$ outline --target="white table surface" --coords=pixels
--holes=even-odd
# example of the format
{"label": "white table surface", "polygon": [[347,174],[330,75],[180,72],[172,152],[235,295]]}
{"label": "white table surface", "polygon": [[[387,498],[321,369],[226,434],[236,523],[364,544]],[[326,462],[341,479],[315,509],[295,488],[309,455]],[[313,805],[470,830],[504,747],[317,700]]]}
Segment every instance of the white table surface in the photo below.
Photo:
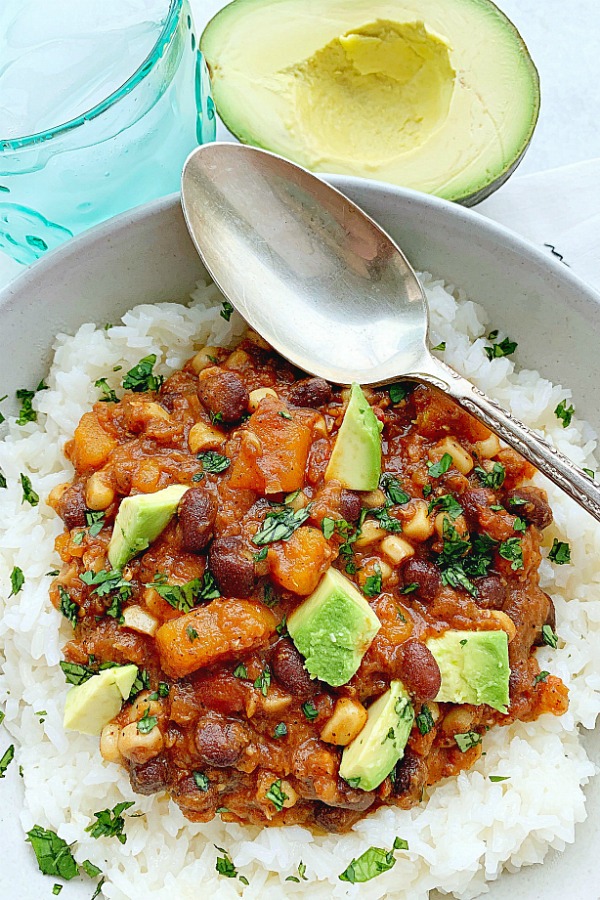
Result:
{"label": "white table surface", "polygon": [[[541,114],[531,145],[515,177],[600,156],[600,4],[597,0],[500,0],[497,4],[512,20],[520,31],[527,44],[540,73],[542,90]],[[198,33],[215,13],[226,4],[220,0],[190,0]],[[0,288],[23,269],[0,252]],[[217,135],[221,140],[229,136],[221,124]]]}

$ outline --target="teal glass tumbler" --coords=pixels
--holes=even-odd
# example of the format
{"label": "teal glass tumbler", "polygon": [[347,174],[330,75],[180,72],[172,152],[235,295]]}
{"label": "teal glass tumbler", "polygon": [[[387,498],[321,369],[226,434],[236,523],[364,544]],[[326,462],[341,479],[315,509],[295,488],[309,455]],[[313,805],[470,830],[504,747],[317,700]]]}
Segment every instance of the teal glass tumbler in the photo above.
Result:
{"label": "teal glass tumbler", "polygon": [[124,84],[95,106],[74,118],[41,132],[22,137],[3,139],[0,129],[0,248],[19,263],[30,263],[74,234],[146,201],[179,190],[183,162],[196,145],[214,140],[216,132],[215,110],[206,66],[198,45],[188,0],[170,0],[167,16],[151,52]]}

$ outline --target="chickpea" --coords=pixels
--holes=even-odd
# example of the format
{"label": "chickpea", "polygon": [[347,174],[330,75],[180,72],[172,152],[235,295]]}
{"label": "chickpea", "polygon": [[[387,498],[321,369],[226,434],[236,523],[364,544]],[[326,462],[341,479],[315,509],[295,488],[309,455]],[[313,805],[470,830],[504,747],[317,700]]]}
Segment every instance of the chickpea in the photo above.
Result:
{"label": "chickpea", "polygon": [[492,433],[489,437],[481,441],[475,442],[474,446],[474,450],[477,456],[481,459],[492,459],[500,450],[500,442],[497,436]]}
{"label": "chickpea", "polygon": [[398,565],[404,560],[414,555],[414,549],[411,544],[398,535],[389,535],[381,541],[381,550],[394,565]]}
{"label": "chickpea", "polygon": [[346,746],[360,733],[367,720],[367,712],[365,708],[359,701],[346,697],[342,697],[337,700],[332,715],[321,731],[320,737],[323,741],[341,746]]}
{"label": "chickpea", "polygon": [[403,534],[413,540],[422,541],[428,540],[432,535],[434,531],[434,524],[431,518],[428,514],[428,503],[425,501],[417,500],[413,505],[414,513],[412,517],[407,521],[403,523]]}
{"label": "chickpea", "polygon": [[496,610],[490,611],[490,616],[498,622],[502,630],[507,634],[509,643],[513,640],[516,635],[516,626],[512,619],[504,612]]}
{"label": "chickpea", "polygon": [[115,497],[115,493],[111,486],[107,484],[101,472],[95,472],[89,478],[86,484],[85,491],[85,497],[86,505],[89,509],[97,511],[107,509],[114,501]]}
{"label": "chickpea", "polygon": [[474,721],[474,708],[466,704],[462,704],[457,706],[449,711],[442,720],[441,727],[444,734],[451,736],[458,734],[464,734],[470,730]]}
{"label": "chickpea", "polygon": [[267,397],[271,397],[277,399],[278,395],[274,390],[268,387],[261,388],[258,388],[250,392],[249,395],[248,409],[253,412],[257,409],[261,401]]}
{"label": "chickpea", "polygon": [[218,358],[219,348],[212,346],[205,346],[192,358],[191,365],[194,371],[198,374],[204,369],[208,367],[213,366]]}
{"label": "chickpea", "polygon": [[226,435],[221,431],[204,422],[197,422],[191,429],[188,436],[188,445],[191,452],[195,454],[202,451],[212,449],[217,449],[223,444],[226,439]]}
{"label": "chickpea", "polygon": [[430,458],[435,457],[436,461],[440,460],[444,454],[448,453],[452,458],[455,468],[465,476],[473,469],[474,463],[472,456],[459,444],[456,438],[448,436],[437,443],[433,449],[433,457],[430,453]]}
{"label": "chickpea", "polygon": [[120,730],[119,726],[110,722],[103,728],[100,739],[100,751],[102,758],[108,762],[121,762],[121,755],[118,748],[118,741]]}
{"label": "chickpea", "polygon": [[372,519],[368,519],[363,522],[360,536],[355,543],[357,547],[363,547],[380,540],[388,533],[377,524],[376,520]]}
{"label": "chickpea", "polygon": [[127,725],[120,731],[117,744],[119,753],[127,759],[136,764],[142,764],[157,756],[164,748],[164,739],[160,729],[157,724],[147,733],[141,733],[138,729],[138,721]]}

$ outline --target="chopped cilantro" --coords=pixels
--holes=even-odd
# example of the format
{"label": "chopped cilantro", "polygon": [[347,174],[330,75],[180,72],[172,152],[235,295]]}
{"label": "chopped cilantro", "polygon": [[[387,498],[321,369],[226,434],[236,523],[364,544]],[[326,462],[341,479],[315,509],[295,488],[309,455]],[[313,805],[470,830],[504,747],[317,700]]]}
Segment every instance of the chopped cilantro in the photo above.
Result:
{"label": "chopped cilantro", "polygon": [[220,312],[220,316],[228,322],[229,322],[234,309],[233,305],[229,301],[225,300],[222,303],[222,308]]}
{"label": "chopped cilantro", "polygon": [[400,480],[390,473],[383,473],[379,482],[381,490],[383,491],[389,503],[401,505],[408,503],[411,498],[409,494],[401,488]]}
{"label": "chopped cilantro", "polygon": [[93,838],[97,839],[101,837],[116,837],[121,844],[125,844],[127,839],[124,832],[125,822],[122,813],[134,805],[133,801],[128,801],[117,804],[112,810],[107,809],[94,813],[96,821],[87,826],[85,829]]}
{"label": "chopped cilantro", "polygon": [[90,860],[84,860],[81,864],[81,866],[85,872],[90,878],[94,878],[101,874],[102,874],[102,870],[98,867],[93,864]]}
{"label": "chopped cilantro", "polygon": [[259,551],[253,555],[255,561],[257,562],[264,561],[267,557],[268,552],[268,548],[265,546]]}
{"label": "chopped cilantro", "polygon": [[285,419],[287,420],[292,420],[292,416],[287,410],[283,410],[278,413],[280,417]]}
{"label": "chopped cilantro", "polygon": [[153,367],[157,360],[156,354],[151,354],[141,359],[138,364],[128,371],[123,380],[122,385],[125,390],[130,390],[134,392],[158,391],[164,381],[163,377],[152,374]]}
{"label": "chopped cilantro", "polygon": [[18,416],[16,420],[17,425],[22,426],[28,423],[37,421],[37,413],[32,407],[32,401],[37,392],[48,389],[48,387],[42,380],[35,390],[20,389],[16,391],[16,398],[21,401],[21,408]]}
{"label": "chopped cilantro", "polygon": [[[507,337],[498,343],[493,343],[491,347],[485,347],[484,349],[489,360],[502,357],[508,356],[513,354],[517,348],[518,344]],[[491,332],[496,338],[498,332]]]}
{"label": "chopped cilantro", "polygon": [[504,483],[506,472],[505,467],[499,462],[495,462],[493,465],[492,470],[488,472],[480,466],[475,466],[474,471],[480,481],[485,486],[494,489],[498,488]]}
{"label": "chopped cilantro", "polygon": [[335,529],[335,519],[328,517],[323,517],[321,524],[322,532],[325,538],[329,539],[333,536]]}
{"label": "chopped cilantro", "polygon": [[64,886],[58,883],[54,883],[52,890],[52,894],[56,896],[60,894]]}
{"label": "chopped cilantro", "polygon": [[525,533],[527,529],[527,522],[519,517],[516,517],[513,523],[513,527],[514,531],[521,533]]}
{"label": "chopped cilantro", "polygon": [[375,565],[375,573],[367,577],[363,586],[362,587],[363,592],[366,596],[371,597],[377,596],[382,590],[382,573],[378,562]]}
{"label": "chopped cilantro", "polygon": [[20,476],[20,480],[22,487],[23,494],[22,495],[22,503],[27,502],[33,507],[37,506],[39,502],[39,495],[33,490],[31,481],[29,477],[21,473]]}
{"label": "chopped cilantro", "polygon": [[158,691],[159,697],[164,698],[168,697],[170,692],[170,687],[168,683],[160,681],[158,685]]}
{"label": "chopped cilantro", "polygon": [[449,517],[444,516],[442,525],[443,547],[440,556],[441,562],[449,564],[464,557],[471,549],[471,544],[468,538],[463,538],[451,522]]}
{"label": "chopped cilantro", "polygon": [[466,752],[481,742],[481,735],[473,731],[467,731],[469,732],[456,734],[454,736],[455,741],[462,753]]}
{"label": "chopped cilantro", "polygon": [[415,582],[410,583],[405,585],[400,589],[399,593],[404,594],[409,594],[419,589],[419,584]]}
{"label": "chopped cilantro", "polygon": [[98,511],[86,510],[85,514],[86,524],[88,528],[90,536],[96,536],[102,529],[105,523],[105,513],[102,511]]}
{"label": "chopped cilantro", "polygon": [[429,515],[436,509],[442,512],[446,512],[452,520],[456,520],[463,512],[463,508],[453,495],[449,494],[445,494],[431,500],[428,505],[427,515]]}
{"label": "chopped cilantro", "polygon": [[443,570],[441,578],[443,584],[456,588],[462,588],[475,597],[478,596],[477,588],[469,578],[465,571],[462,563],[458,562],[449,565]]}
{"label": "chopped cilantro", "polygon": [[151,708],[147,707],[143,715],[137,723],[137,731],[141,734],[148,734],[157,726],[158,722],[157,716],[151,716],[149,713]]}
{"label": "chopped cilantro", "polygon": [[197,458],[202,461],[203,471],[207,473],[216,474],[223,472],[230,466],[231,462],[229,458],[212,450],[208,450],[198,453]]}
{"label": "chopped cilantro", "polygon": [[400,383],[389,385],[388,390],[390,398],[393,404],[398,404],[407,397],[411,390],[410,384]]}
{"label": "chopped cilantro", "polygon": [[391,533],[399,533],[402,529],[401,522],[389,514],[387,507],[382,507],[380,508],[370,510],[370,514],[377,520],[380,526]]}
{"label": "chopped cilantro", "polygon": [[499,555],[503,558],[511,562],[511,569],[515,571],[524,568],[522,544],[520,538],[512,537],[501,543],[498,549]]}
{"label": "chopped cilantro", "polygon": [[[148,672],[146,669],[140,670],[138,667],[138,671],[129,694],[129,701],[133,700],[143,690],[148,690],[150,687],[150,677]],[[100,669],[114,665],[113,663],[100,665]]]}
{"label": "chopped cilantro", "polygon": [[102,390],[102,394],[99,399],[100,402],[111,402],[116,403],[118,402],[118,398],[114,390],[109,385],[106,378],[100,378],[94,382],[96,387]]}
{"label": "chopped cilantro", "polygon": [[542,670],[535,676],[534,680],[534,684],[537,684],[541,682],[545,683],[549,674],[551,674],[546,670]]}
{"label": "chopped cilantro", "polygon": [[392,851],[387,851],[381,848],[375,847],[371,847],[357,858],[353,859],[346,869],[338,876],[340,880],[352,883],[364,883],[393,868],[396,862]]}
{"label": "chopped cilantro", "polygon": [[285,880],[297,883],[300,883],[300,881],[307,881],[308,879],[306,876],[306,866],[301,860],[297,868],[298,874],[299,877],[291,875],[292,876],[287,876]]}
{"label": "chopped cilantro", "polygon": [[186,629],[186,633],[191,644],[192,643],[198,638],[198,633],[192,626],[188,626]]}
{"label": "chopped cilantro", "polygon": [[302,704],[302,710],[304,714],[308,721],[313,721],[317,718],[319,713],[314,703],[310,700]]}
{"label": "chopped cilantro", "polygon": [[432,489],[432,485],[430,484],[425,484],[422,489],[423,498],[427,498],[431,493]]}
{"label": "chopped cilantro", "polygon": [[490,782],[496,783],[505,781],[506,780],[510,780],[510,776],[509,776],[490,775],[489,778]]}
{"label": "chopped cilantro", "polygon": [[7,488],[7,481],[5,476],[0,469],[0,488]]}
{"label": "chopped cilantro", "polygon": [[575,410],[571,404],[568,408],[567,405],[567,401],[563,399],[554,410],[556,416],[562,423],[563,428],[567,428],[570,424]]}
{"label": "chopped cilantro", "polygon": [[154,590],[172,607],[183,612],[188,612],[202,601],[207,601],[218,598],[220,594],[213,576],[209,569],[205,569],[202,579],[196,578],[182,585],[172,585],[165,582],[165,576],[160,573],[154,576],[154,581],[145,585],[145,586]]}
{"label": "chopped cilantro", "polygon": [[266,793],[266,797],[271,801],[278,812],[280,812],[284,807],[285,801],[289,798],[282,789],[281,784],[281,778],[272,783],[269,789]]}
{"label": "chopped cilantro", "polygon": [[103,569],[97,572],[89,571],[83,572],[79,577],[82,582],[89,586],[93,586],[92,593],[96,594],[100,597],[105,596],[115,591],[119,591],[123,599],[129,599],[132,592],[132,588],[129,582],[123,578],[123,574],[121,569],[115,569],[107,570]]}
{"label": "chopped cilantro", "polygon": [[568,543],[559,541],[554,537],[553,545],[549,552],[548,557],[550,560],[558,565],[562,565],[570,563],[571,559],[570,550],[570,546]]}
{"label": "chopped cilantro", "polygon": [[216,849],[224,855],[221,857],[217,857],[215,867],[217,872],[225,877],[232,878],[236,878],[238,873],[236,868],[233,863],[229,852],[222,848],[215,845]]}
{"label": "chopped cilantro", "polygon": [[294,511],[288,506],[283,506],[276,510],[267,513],[264,521],[251,540],[255,545],[260,546],[279,540],[288,540],[296,529],[300,527],[310,515],[311,503],[307,507]]}
{"label": "chopped cilantro", "polygon": [[85,531],[81,530],[76,533],[76,534],[72,536],[72,540],[74,544],[78,546],[81,545],[85,536]]}
{"label": "chopped cilantro", "polygon": [[15,753],[15,749],[13,744],[11,744],[4,753],[0,759],[0,779],[4,777],[9,765],[14,758]]}
{"label": "chopped cilantro", "polygon": [[286,736],[288,732],[287,726],[284,722],[280,722],[275,726],[274,733],[275,738],[280,738]]}
{"label": "chopped cilantro", "polygon": [[415,721],[419,731],[423,735],[428,734],[434,726],[434,721],[429,707],[424,703],[421,707],[420,713],[416,716]]}
{"label": "chopped cilantro", "polygon": [[446,343],[447,342],[443,341],[431,348],[434,351],[440,351],[442,352],[446,350]]}
{"label": "chopped cilantro", "polygon": [[557,649],[558,645],[558,637],[550,625],[547,624],[543,625],[541,630],[542,634],[542,639],[544,643],[553,649]]}
{"label": "chopped cilantro", "polygon": [[59,610],[72,625],[74,629],[77,624],[79,607],[74,601],[72,601],[68,592],[63,586],[59,586],[58,588],[60,600]]}
{"label": "chopped cilantro", "polygon": [[[583,472],[589,477],[593,480],[594,480],[595,474],[594,470],[587,468],[583,468]],[[6,484],[2,485],[0,483],[0,486],[6,486]]]}
{"label": "chopped cilantro", "polygon": [[13,569],[10,577],[11,581],[11,592],[8,597],[16,596],[21,590],[25,582],[25,578],[23,572],[19,567],[15,566]]}
{"label": "chopped cilantro", "polygon": [[78,875],[77,865],[73,856],[69,845],[53,831],[44,829],[40,825],[35,825],[28,833],[27,842],[31,843],[41,872],[46,875],[57,876],[69,881]]}
{"label": "chopped cilantro", "polygon": [[265,666],[262,672],[254,682],[254,687],[260,690],[263,696],[267,696],[268,692],[271,682],[271,674],[269,666]]}
{"label": "chopped cilantro", "polygon": [[436,463],[427,462],[427,464],[430,477],[438,478],[449,470],[453,461],[452,456],[448,453],[444,453],[440,460]]}
{"label": "chopped cilantro", "polygon": [[203,792],[208,792],[210,785],[210,781],[208,777],[203,772],[197,771],[193,771],[193,777],[194,781],[199,790]]}
{"label": "chopped cilantro", "polygon": [[233,671],[234,677],[242,679],[246,679],[248,674],[246,666],[242,662],[235,667]]}

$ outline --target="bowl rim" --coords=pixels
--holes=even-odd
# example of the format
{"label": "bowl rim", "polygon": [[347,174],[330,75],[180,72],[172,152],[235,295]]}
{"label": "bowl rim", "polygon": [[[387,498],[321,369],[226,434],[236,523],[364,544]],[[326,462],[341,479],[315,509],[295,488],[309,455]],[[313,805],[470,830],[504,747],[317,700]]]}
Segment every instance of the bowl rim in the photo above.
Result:
{"label": "bowl rim", "polygon": [[[515,254],[525,256],[546,270],[578,295],[578,301],[596,315],[600,312],[600,291],[571,270],[567,265],[555,259],[535,244],[512,230],[477,211],[444,199],[418,191],[360,177],[327,174],[320,176],[342,192],[362,188],[371,192],[379,198],[412,204],[449,218],[450,224],[465,227],[475,224],[484,235]],[[83,232],[47,253],[40,259],[31,264],[0,290],[0,317],[5,306],[56,270],[61,270],[80,254],[85,254],[86,249],[116,238],[139,223],[180,205],[180,192],[152,200],[111,218]]]}

